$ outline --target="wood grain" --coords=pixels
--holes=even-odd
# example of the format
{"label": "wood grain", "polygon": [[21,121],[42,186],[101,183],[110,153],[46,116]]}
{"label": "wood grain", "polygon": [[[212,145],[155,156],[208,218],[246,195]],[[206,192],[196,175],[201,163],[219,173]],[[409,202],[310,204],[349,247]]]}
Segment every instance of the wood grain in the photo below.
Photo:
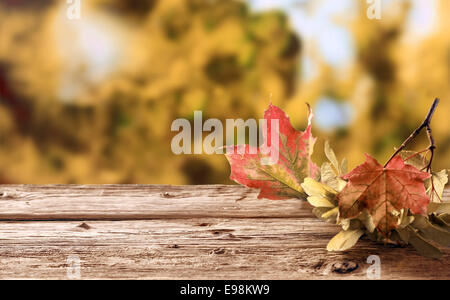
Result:
{"label": "wood grain", "polygon": [[[0,279],[34,278],[49,279],[67,279],[68,258],[75,255],[81,259],[81,279],[333,279],[367,279],[367,258],[371,255],[378,255],[381,260],[381,279],[450,279],[450,251],[446,250],[443,260],[434,260],[421,257],[410,247],[402,248],[373,243],[366,239],[361,240],[354,249],[341,253],[328,253],[325,248],[328,241],[340,229],[336,226],[319,221],[311,214],[309,204],[296,200],[280,201],[256,200],[255,192],[239,186],[156,186],[124,185],[92,186],[0,186]],[[448,201],[450,193],[447,189],[444,196]]]}
{"label": "wood grain", "polygon": [[43,186],[21,185],[8,185],[0,187],[0,220],[134,220],[180,218],[222,217],[234,218],[283,217],[292,218],[306,216],[312,216],[308,203],[295,199],[282,201],[258,200],[255,191],[239,186],[212,185],[200,186],[129,185],[94,185],[76,186],[54,185]]}

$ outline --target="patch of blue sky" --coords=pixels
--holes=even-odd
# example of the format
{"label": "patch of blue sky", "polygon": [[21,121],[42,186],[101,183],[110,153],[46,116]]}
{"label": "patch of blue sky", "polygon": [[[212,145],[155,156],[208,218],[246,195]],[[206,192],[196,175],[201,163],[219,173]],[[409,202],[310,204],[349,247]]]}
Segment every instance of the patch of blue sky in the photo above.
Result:
{"label": "patch of blue sky", "polygon": [[[319,56],[327,63],[336,68],[344,67],[352,63],[355,55],[354,51],[355,47],[351,34],[345,26],[336,22],[334,17],[338,15],[347,15],[353,13],[355,8],[352,0],[323,0],[319,1],[297,0],[249,0],[253,10],[258,11],[262,11],[274,9],[281,9],[288,15],[292,26],[301,36],[306,47],[318,51]],[[338,102],[333,99],[325,97],[317,101],[314,109],[315,113],[315,123],[322,129],[327,131],[346,126],[352,121],[353,110],[350,104],[345,102]],[[304,53],[302,57],[301,71],[303,80],[311,79],[319,74],[318,66],[310,55]]]}
{"label": "patch of blue sky", "polygon": [[301,68],[300,73],[301,71],[301,77],[306,80],[314,78],[319,75],[319,71],[318,67],[311,58],[305,55],[303,56],[302,57]]}
{"label": "patch of blue sky", "polygon": [[328,97],[323,97],[317,101],[314,107],[315,118],[315,122],[318,127],[325,131],[329,131],[338,128],[346,127],[352,121],[354,112],[352,106],[347,102],[340,102]]}
{"label": "patch of blue sky", "polygon": [[412,5],[411,10],[408,17],[408,28],[412,34],[416,37],[422,37],[427,35],[431,33],[435,27],[435,21],[437,18],[437,0],[412,0]]}
{"label": "patch of blue sky", "polygon": [[261,11],[273,9],[279,9],[284,11],[288,16],[293,27],[300,35],[304,40],[304,44],[312,44],[317,46],[319,53],[325,62],[337,68],[343,67],[349,65],[353,60],[355,55],[354,50],[354,43],[351,35],[347,28],[343,25],[335,22],[334,16],[352,14],[355,7],[352,0],[321,0],[317,1],[305,0],[249,0],[252,9],[256,11]]}
{"label": "patch of blue sky", "polygon": [[[279,9],[287,14],[293,27],[301,36],[306,47],[318,52],[319,56],[327,63],[337,69],[350,65],[355,60],[355,45],[351,34],[345,25],[336,23],[335,15],[350,19],[357,12],[356,0],[248,0],[252,9],[256,11]],[[381,0],[382,13],[392,5],[399,4],[399,1],[410,1],[412,6],[408,18],[407,30],[413,38],[428,35],[432,30],[435,22],[437,11],[437,0]],[[323,97],[317,101],[314,109],[316,117],[315,122],[320,128],[327,131],[346,126],[351,123],[354,113],[352,106],[348,102],[336,100],[328,97]],[[314,59],[307,54],[303,53],[301,66],[302,78],[306,80],[318,75],[318,67]]]}

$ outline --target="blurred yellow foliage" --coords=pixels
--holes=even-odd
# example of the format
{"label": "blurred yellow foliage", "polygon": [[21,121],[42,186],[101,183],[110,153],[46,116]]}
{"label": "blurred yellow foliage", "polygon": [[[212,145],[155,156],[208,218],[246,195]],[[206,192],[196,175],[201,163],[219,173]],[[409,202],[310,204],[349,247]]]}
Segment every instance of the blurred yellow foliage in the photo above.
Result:
{"label": "blurred yellow foliage", "polygon": [[[314,135],[323,137],[317,144],[315,159],[324,162],[323,140],[328,138],[340,157],[347,157],[351,169],[364,161],[364,153],[370,153],[381,162],[386,161],[393,152],[423,120],[434,99],[438,97],[442,99],[432,121],[433,134],[437,142],[437,149],[434,164],[436,169],[450,168],[450,136],[448,119],[450,114],[450,34],[450,1],[438,0],[436,29],[426,36],[418,40],[408,40],[406,31],[407,13],[410,8],[407,1],[398,2],[393,4],[399,6],[389,14],[384,14],[381,21],[370,20],[366,16],[366,6],[359,1],[357,18],[349,24],[356,46],[356,61],[350,70],[346,73],[335,74],[325,63],[321,65],[320,75],[312,81],[302,85],[300,90],[286,106],[290,115],[296,115],[295,121],[306,117],[298,113],[298,108],[306,101],[313,103],[323,95],[329,95],[338,100],[348,100],[356,114],[348,127],[339,128],[330,132],[321,132],[316,126]],[[428,146],[428,140],[423,133],[411,147],[420,151]],[[384,7],[382,11],[389,11],[389,7]]]}
{"label": "blurred yellow foliage", "polygon": [[[0,177],[9,182],[38,183],[198,183],[202,182],[217,183],[226,181],[228,171],[224,158],[219,155],[209,157],[195,156],[175,156],[170,150],[171,122],[177,118],[192,118],[193,110],[203,110],[205,118],[246,118],[260,116],[269,102],[270,93],[274,94],[273,101],[279,103],[292,93],[300,46],[300,42],[290,28],[284,15],[278,12],[258,14],[250,13],[246,5],[236,1],[148,1],[147,13],[142,13],[137,1],[129,6],[120,1],[95,1],[83,8],[83,18],[78,21],[64,19],[65,4],[53,4],[32,10],[5,6],[1,7],[0,20],[1,35],[0,60],[8,65],[7,78],[18,98],[31,107],[30,114],[25,121],[15,123],[12,117],[0,130],[2,142],[0,149]],[[14,113],[14,109],[2,102],[0,114]],[[116,27],[121,28],[121,32],[112,31]],[[114,52],[108,48],[118,47]]]}
{"label": "blurred yellow foliage", "polygon": [[[0,101],[0,182],[31,183],[166,183],[174,184],[228,183],[229,166],[221,155],[173,155],[170,148],[172,120],[179,118],[192,119],[194,110],[203,110],[203,118],[236,119],[261,118],[270,101],[286,109],[297,129],[303,129],[306,123],[306,101],[314,105],[322,95],[330,95],[335,99],[349,102],[355,112],[354,119],[349,126],[326,132],[314,127],[314,135],[322,137],[316,145],[315,161],[323,162],[323,139],[328,138],[339,156],[348,158],[351,168],[363,161],[363,152],[369,152],[383,162],[421,121],[435,96],[442,99],[432,124],[438,146],[435,164],[439,168],[449,167],[450,135],[448,128],[450,109],[450,20],[450,3],[445,0],[439,0],[438,29],[411,46],[404,34],[408,5],[401,6],[395,14],[384,16],[382,22],[367,19],[364,5],[359,1],[353,1],[359,10],[357,17],[348,24],[356,44],[356,56],[354,64],[341,74],[319,59],[319,76],[305,83],[299,74],[302,43],[291,27],[286,15],[277,11],[259,13],[251,12],[246,4],[240,1],[174,0],[135,0],[129,1],[93,0],[85,4],[81,20],[67,20],[65,1],[36,1],[21,5],[0,3],[0,86],[4,89]],[[418,141],[417,148],[425,148],[427,140],[423,138]]]}

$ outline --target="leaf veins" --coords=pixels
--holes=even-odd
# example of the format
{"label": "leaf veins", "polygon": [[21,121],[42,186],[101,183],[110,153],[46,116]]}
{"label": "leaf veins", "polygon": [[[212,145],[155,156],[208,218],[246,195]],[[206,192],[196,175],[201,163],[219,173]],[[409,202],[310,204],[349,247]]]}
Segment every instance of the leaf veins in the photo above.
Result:
{"label": "leaf veins", "polygon": [[357,216],[366,208],[373,219],[373,223],[383,235],[388,236],[390,231],[398,227],[398,216],[401,209],[409,208],[413,214],[417,214],[426,215],[428,205],[430,201],[425,189],[424,181],[430,177],[430,174],[423,172],[412,166],[404,163],[403,159],[399,155],[394,157],[385,168],[369,155],[366,155],[366,161],[341,178],[348,180],[347,186],[338,194],[339,211],[341,218],[353,218]]}

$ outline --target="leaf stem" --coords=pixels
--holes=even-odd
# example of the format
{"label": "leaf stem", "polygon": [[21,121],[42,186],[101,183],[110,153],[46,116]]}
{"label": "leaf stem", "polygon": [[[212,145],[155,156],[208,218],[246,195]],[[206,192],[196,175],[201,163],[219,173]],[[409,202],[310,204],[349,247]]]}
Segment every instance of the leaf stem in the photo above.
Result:
{"label": "leaf stem", "polygon": [[428,148],[431,152],[431,156],[429,162],[427,166],[427,171],[431,171],[431,166],[434,155],[434,151],[436,148],[430,125],[432,117],[434,113],[439,102],[439,98],[436,98],[430,108],[425,119],[419,127],[411,133],[411,134],[401,145],[388,160],[383,167],[386,167],[392,159],[406,147],[422,130],[422,129],[426,128],[428,137],[430,144]]}

